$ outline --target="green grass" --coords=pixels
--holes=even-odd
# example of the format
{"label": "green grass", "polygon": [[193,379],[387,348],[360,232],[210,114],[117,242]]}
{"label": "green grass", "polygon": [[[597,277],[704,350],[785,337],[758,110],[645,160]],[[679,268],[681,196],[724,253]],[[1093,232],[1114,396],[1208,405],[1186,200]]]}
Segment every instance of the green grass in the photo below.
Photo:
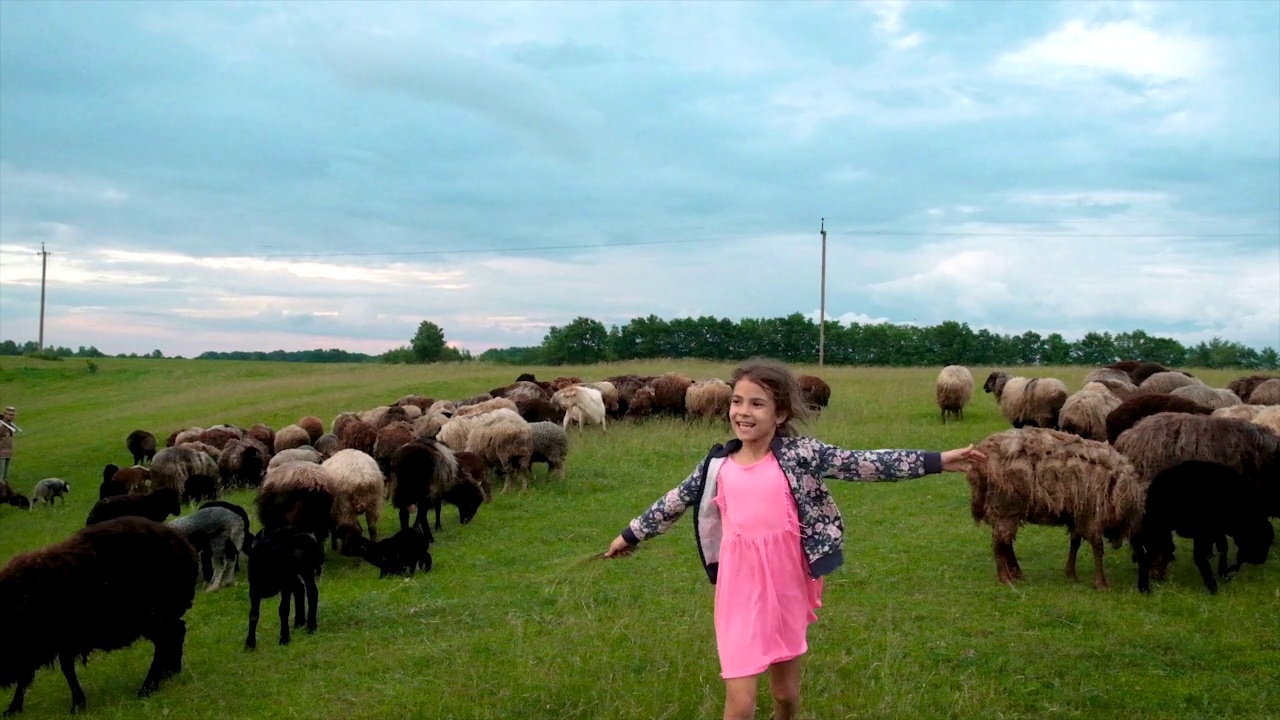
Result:
{"label": "green grass", "polygon": [[[318,632],[279,648],[274,600],[265,605],[257,653],[242,651],[248,606],[243,570],[235,585],[212,596],[201,591],[189,613],[184,671],[147,700],[134,697],[151,657],[150,643],[94,656],[80,674],[91,718],[394,717],[485,718],[719,718],[723,692],[714,645],[711,589],[699,565],[688,519],[623,561],[594,560],[628,520],[683,477],[728,427],[655,420],[574,434],[565,481],[548,481],[540,467],[528,494],[499,495],[465,528],[447,508],[431,574],[378,581],[376,569],[330,552],[322,580]],[[972,525],[963,476],[948,474],[897,484],[832,483],[848,529],[845,566],[829,577],[802,684],[802,718],[1274,718],[1280,714],[1280,568],[1249,566],[1214,597],[1205,593],[1184,540],[1170,578],[1146,598],[1137,593],[1128,548],[1106,555],[1111,592],[1068,582],[1061,576],[1068,543],[1062,528],[1027,527],[1019,534],[1018,553],[1027,578],[1014,588],[997,584],[987,528]],[[43,476],[61,476],[74,486],[67,505],[26,513],[0,505],[0,559],[64,538],[80,526],[94,500],[103,464],[129,462],[123,439],[136,427],[163,436],[184,425],[266,422],[278,428],[310,413],[328,421],[341,410],[368,408],[411,392],[440,397],[464,397],[510,382],[521,369],[483,366],[288,365],[252,362],[100,359],[94,374],[80,361],[47,362],[7,357],[0,360],[0,403],[17,405],[21,427],[11,479],[25,493]],[[961,423],[940,425],[931,395],[936,369],[825,368],[820,374],[834,387],[831,406],[808,432],[827,441],[859,448],[960,446],[1006,427],[991,397],[978,392]],[[533,368],[540,378],[572,373],[591,379],[618,373],[679,369],[695,377],[726,376],[731,366],[676,361],[581,368]],[[26,718],[62,717],[70,697],[57,669],[41,670],[27,696]],[[1085,368],[1035,368],[1027,374],[1053,375],[1078,388]],[[1211,385],[1223,386],[1240,372],[1198,372]],[[391,533],[398,522],[388,508],[380,528]],[[762,685],[759,717],[767,717],[768,698]],[[240,491],[229,499],[248,505],[252,494]],[[1082,577],[1089,578],[1092,563],[1084,552]]]}

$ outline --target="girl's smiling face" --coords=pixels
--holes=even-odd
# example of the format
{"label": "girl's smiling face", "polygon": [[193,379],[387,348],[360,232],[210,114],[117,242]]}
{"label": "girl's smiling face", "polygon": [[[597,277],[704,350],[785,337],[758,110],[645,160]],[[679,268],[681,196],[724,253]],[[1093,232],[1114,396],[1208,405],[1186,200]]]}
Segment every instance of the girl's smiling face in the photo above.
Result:
{"label": "girl's smiling face", "polygon": [[769,442],[778,429],[776,428],[787,419],[778,414],[776,404],[770,392],[765,388],[743,377],[734,387],[729,414],[729,419],[736,437],[745,444],[756,442]]}

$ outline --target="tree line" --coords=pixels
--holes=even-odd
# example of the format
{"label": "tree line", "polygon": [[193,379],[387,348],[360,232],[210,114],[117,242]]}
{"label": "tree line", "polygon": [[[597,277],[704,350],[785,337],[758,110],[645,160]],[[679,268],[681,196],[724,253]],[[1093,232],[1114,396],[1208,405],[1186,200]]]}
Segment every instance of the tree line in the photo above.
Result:
{"label": "tree line", "polygon": [[[1277,369],[1280,359],[1275,348],[1256,349],[1217,337],[1188,347],[1171,338],[1153,336],[1141,330],[1120,333],[1090,332],[1074,342],[1055,332],[1045,336],[1033,331],[1011,336],[970,328],[967,323],[948,321],[932,326],[849,323],[828,320],[824,325],[823,362],[835,365],[933,366],[952,364],[977,365],[1070,365],[1101,366],[1124,359],[1158,362],[1173,367]],[[551,327],[540,346],[493,349],[479,355],[482,361],[520,365],[588,364],[636,359],[679,358],[733,361],[752,356],[764,356],[794,363],[814,364],[818,361],[819,335],[817,323],[797,312],[785,317],[734,321],[710,316],[664,320],[652,315],[607,328],[597,320],[581,316],[565,326]]]}
{"label": "tree line", "polygon": [[[1123,359],[1158,362],[1168,366],[1272,370],[1280,368],[1280,356],[1274,348],[1256,349],[1217,337],[1188,347],[1173,339],[1151,335],[1141,330],[1120,333],[1090,332],[1070,342],[1057,332],[1045,336],[1033,331],[1011,336],[971,327],[952,320],[933,326],[849,323],[828,320],[824,325],[823,362],[834,365],[933,366],[959,364],[979,366],[1078,365],[1098,367]],[[538,346],[491,349],[478,356],[479,361],[512,365],[584,365],[604,362],[659,358],[734,361],[757,355],[794,363],[815,364],[819,356],[818,323],[796,312],[785,317],[732,319],[711,317],[664,319],[651,315],[607,328],[598,320],[580,316],[567,325],[552,327]],[[336,363],[404,363],[465,362],[473,359],[469,351],[448,345],[442,327],[424,319],[409,343],[376,356],[337,349],[206,352],[196,359]],[[107,356],[92,346],[77,349],[50,346],[41,351],[33,340],[20,344],[0,340],[0,355],[23,355],[57,360],[66,357],[98,358]],[[158,349],[147,355],[121,354],[115,357],[166,357]]]}

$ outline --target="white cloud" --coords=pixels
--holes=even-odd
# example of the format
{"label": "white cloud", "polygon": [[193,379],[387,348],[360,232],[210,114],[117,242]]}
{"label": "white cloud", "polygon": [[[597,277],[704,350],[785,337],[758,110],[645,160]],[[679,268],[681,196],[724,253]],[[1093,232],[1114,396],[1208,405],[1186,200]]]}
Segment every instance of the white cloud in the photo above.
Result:
{"label": "white cloud", "polygon": [[1031,81],[1057,81],[1065,76],[1113,73],[1159,82],[1202,79],[1212,70],[1213,55],[1209,44],[1201,39],[1178,33],[1162,33],[1132,20],[1098,23],[1074,19],[1048,35],[1026,43],[1017,50],[1001,55],[994,64],[997,71],[1016,75]]}

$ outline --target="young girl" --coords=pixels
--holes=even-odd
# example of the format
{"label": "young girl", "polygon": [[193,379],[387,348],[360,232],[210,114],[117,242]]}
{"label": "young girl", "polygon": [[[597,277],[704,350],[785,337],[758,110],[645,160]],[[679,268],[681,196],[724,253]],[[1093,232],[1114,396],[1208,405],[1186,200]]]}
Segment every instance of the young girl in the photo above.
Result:
{"label": "young girl", "polygon": [[758,676],[768,669],[775,720],[795,718],[799,702],[800,659],[807,650],[806,631],[821,603],[822,577],[842,565],[843,526],[839,512],[822,478],[830,477],[849,480],[886,480],[912,478],[943,471],[962,471],[983,456],[971,447],[938,453],[909,450],[858,451],[841,449],[795,433],[793,422],[806,417],[797,382],[787,367],[768,361],[751,361],[735,370],[729,419],[736,438],[713,448],[688,477],[633,521],[611,544],[605,557],[625,555],[641,541],[664,532],[689,508],[696,508],[694,535],[706,572],[716,588],[714,613],[717,644],[726,691],[725,720],[754,718]]}

